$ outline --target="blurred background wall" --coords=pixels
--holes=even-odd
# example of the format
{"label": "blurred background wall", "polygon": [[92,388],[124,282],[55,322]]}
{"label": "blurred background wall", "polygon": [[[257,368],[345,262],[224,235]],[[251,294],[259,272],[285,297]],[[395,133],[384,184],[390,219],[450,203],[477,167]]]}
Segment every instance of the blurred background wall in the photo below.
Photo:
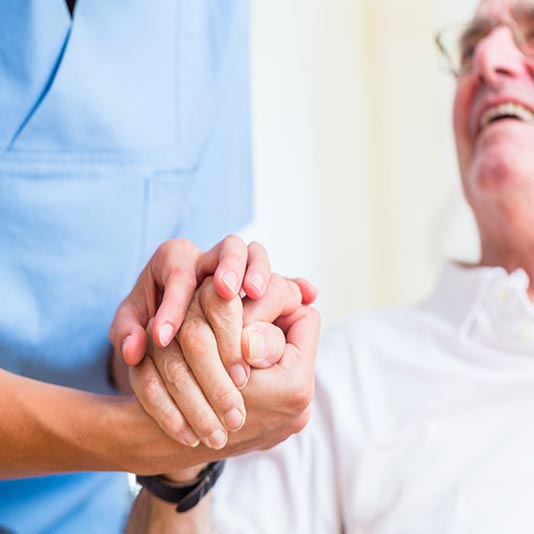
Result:
{"label": "blurred background wall", "polygon": [[475,0],[253,0],[252,62],[255,168],[255,221],[240,234],[247,240],[257,239],[268,247],[274,270],[287,275],[305,275],[321,289],[318,304],[326,327],[351,311],[417,302],[431,290],[444,258],[476,260],[478,256],[477,240],[471,216],[463,202],[456,165],[451,120],[454,80],[442,69],[432,40],[436,31],[448,23],[465,19],[474,12]]}

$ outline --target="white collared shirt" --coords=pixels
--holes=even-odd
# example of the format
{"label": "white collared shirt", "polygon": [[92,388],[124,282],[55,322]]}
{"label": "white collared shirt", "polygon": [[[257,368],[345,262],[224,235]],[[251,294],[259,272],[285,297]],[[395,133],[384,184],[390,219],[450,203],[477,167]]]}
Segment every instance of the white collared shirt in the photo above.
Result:
{"label": "white collared shirt", "polygon": [[216,532],[227,534],[312,534],[524,534],[534,532],[534,305],[527,299],[528,277],[522,269],[508,275],[502,268],[464,268],[447,263],[433,296],[417,307],[352,316],[322,340],[318,358],[317,391],[309,427],[271,451],[252,453],[230,461],[214,492],[213,524]]}

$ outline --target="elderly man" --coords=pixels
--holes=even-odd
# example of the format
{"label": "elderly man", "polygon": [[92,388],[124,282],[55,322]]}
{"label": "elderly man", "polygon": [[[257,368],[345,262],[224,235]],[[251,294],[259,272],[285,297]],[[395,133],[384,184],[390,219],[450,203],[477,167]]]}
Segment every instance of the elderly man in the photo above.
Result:
{"label": "elderly man", "polygon": [[[316,394],[308,428],[269,452],[256,452],[229,461],[213,492],[213,499],[204,499],[185,513],[154,494],[180,504],[183,486],[196,487],[199,469],[172,474],[176,484],[162,478],[156,486],[146,481],[130,519],[129,532],[337,533],[530,533],[534,527],[534,460],[534,428],[531,423],[534,411],[534,56],[534,1],[484,0],[470,23],[443,33],[438,40],[457,78],[454,124],[463,187],[478,224],[482,253],[478,265],[446,264],[433,295],[416,307],[352,317],[324,338],[320,347]],[[155,348],[152,357],[161,358],[163,352]],[[164,496],[160,487],[171,488]]]}

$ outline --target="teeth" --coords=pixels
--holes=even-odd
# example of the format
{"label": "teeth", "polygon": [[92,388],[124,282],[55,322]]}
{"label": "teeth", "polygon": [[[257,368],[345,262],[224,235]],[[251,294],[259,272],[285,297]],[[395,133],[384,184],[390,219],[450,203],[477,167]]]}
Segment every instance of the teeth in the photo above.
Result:
{"label": "teeth", "polygon": [[499,117],[514,117],[522,121],[529,122],[534,120],[534,113],[528,109],[521,105],[513,103],[504,103],[487,109],[482,115],[480,121],[480,128],[487,126],[490,122]]}

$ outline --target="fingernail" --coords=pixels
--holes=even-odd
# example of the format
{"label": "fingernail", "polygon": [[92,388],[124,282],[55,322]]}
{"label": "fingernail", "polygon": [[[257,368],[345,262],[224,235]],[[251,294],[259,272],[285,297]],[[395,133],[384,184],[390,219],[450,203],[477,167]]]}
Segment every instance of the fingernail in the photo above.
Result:
{"label": "fingernail", "polygon": [[224,420],[226,425],[228,429],[233,430],[237,430],[241,428],[245,422],[245,418],[242,412],[236,408],[235,408],[227,412],[224,416]]}
{"label": "fingernail", "polygon": [[226,272],[223,276],[222,279],[225,284],[233,293],[237,293],[237,277],[234,272],[228,271],[230,272]]}
{"label": "fingernail", "polygon": [[211,434],[207,439],[207,445],[211,448],[215,449],[219,449],[223,448],[226,444],[227,440],[227,433],[222,430],[218,429]]}
{"label": "fingernail", "polygon": [[124,338],[124,339],[121,346],[121,353],[124,358],[125,355],[125,351],[129,341],[131,337],[131,335],[129,335]]}
{"label": "fingernail", "polygon": [[263,286],[263,277],[261,274],[257,273],[252,276],[249,278],[250,283],[260,291],[262,290]]}
{"label": "fingernail", "polygon": [[242,389],[247,384],[248,378],[245,368],[242,365],[238,364],[231,368],[229,373],[235,385],[238,389]]}
{"label": "fingernail", "polygon": [[187,429],[184,434],[183,439],[183,440],[187,446],[194,447],[192,448],[197,447],[200,443],[200,441],[196,435],[191,429]]}
{"label": "fingernail", "polygon": [[248,343],[249,353],[248,357],[249,361],[258,360],[265,358],[265,341],[262,335],[256,331],[252,330],[248,332]]}
{"label": "fingernail", "polygon": [[166,347],[170,342],[173,336],[173,326],[169,323],[164,323],[159,329],[159,335],[162,345]]}

